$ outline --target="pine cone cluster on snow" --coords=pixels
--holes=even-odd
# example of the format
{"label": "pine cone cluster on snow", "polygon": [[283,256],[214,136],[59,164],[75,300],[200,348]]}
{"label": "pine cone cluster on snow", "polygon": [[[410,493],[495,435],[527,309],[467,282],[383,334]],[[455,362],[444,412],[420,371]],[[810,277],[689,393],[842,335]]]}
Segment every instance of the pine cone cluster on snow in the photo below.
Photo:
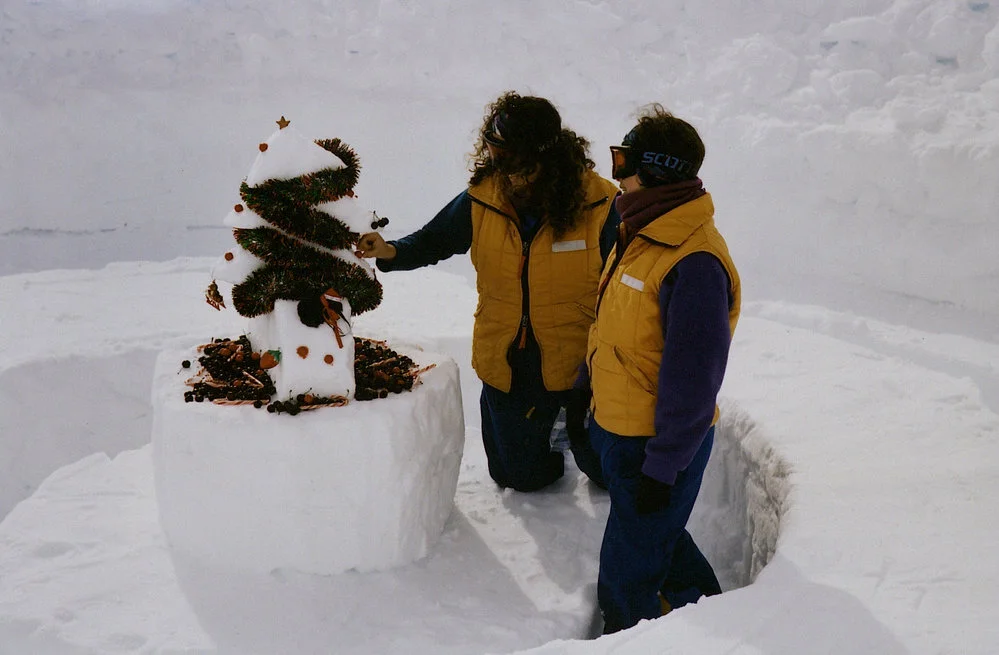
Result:
{"label": "pine cone cluster on snow", "polygon": [[[277,364],[271,353],[255,351],[246,335],[242,335],[236,339],[215,339],[210,343],[199,347],[199,371],[186,382],[192,388],[184,393],[185,402],[209,402],[228,405],[252,405],[258,409],[266,405],[268,411],[295,415],[304,410],[345,405],[349,400],[341,396],[327,397],[305,392],[284,400],[272,400],[275,388],[267,369]],[[355,350],[354,374],[357,382],[354,399],[360,401],[386,398],[389,394],[412,390],[419,382],[420,375],[431,367],[421,368],[410,358],[395,351],[383,342],[354,336]],[[181,366],[188,369],[192,363],[185,359]]]}
{"label": "pine cone cluster on snow", "polygon": [[[198,348],[202,354],[198,358],[201,368],[196,375],[186,382],[192,388],[184,393],[185,401],[190,402],[210,401],[220,404],[252,404],[258,408],[269,401],[276,388],[265,368],[267,360],[262,361],[262,354],[253,350],[247,337],[243,335],[237,339],[217,339]],[[181,364],[185,368],[190,368],[190,362],[186,360]]]}

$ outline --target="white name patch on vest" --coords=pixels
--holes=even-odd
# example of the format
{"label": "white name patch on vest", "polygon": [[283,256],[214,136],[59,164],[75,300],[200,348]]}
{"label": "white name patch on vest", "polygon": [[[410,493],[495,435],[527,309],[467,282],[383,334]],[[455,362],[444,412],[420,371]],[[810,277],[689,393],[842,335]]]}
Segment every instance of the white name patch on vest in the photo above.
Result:
{"label": "white name patch on vest", "polygon": [[641,280],[631,276],[627,274],[622,274],[621,282],[627,286],[642,292],[645,283]]}
{"label": "white name patch on vest", "polygon": [[563,241],[553,242],[552,247],[552,252],[564,252],[584,250],[586,249],[586,244],[585,240],[573,240],[569,241]]}

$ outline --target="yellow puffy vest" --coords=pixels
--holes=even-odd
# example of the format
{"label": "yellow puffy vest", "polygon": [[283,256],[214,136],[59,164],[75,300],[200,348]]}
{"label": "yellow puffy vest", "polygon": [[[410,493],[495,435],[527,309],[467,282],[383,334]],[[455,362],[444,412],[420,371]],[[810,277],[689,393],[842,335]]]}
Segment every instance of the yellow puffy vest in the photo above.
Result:
{"label": "yellow puffy vest", "polygon": [[[509,347],[520,338],[528,320],[540,349],[543,380],[546,390],[559,391],[571,388],[585,353],[588,331],[594,317],[594,306],[602,265],[599,243],[600,234],[617,192],[616,185],[592,172],[586,172],[584,180],[585,199],[582,217],[575,227],[556,241],[550,224],[545,220],[528,247],[522,242],[515,210],[500,190],[498,180],[490,178],[470,188],[473,232],[470,256],[477,273],[478,302],[473,330],[472,365],[481,381],[505,392],[510,390],[513,373],[506,357]],[[521,280],[526,274],[528,283],[528,307],[525,315]]]}
{"label": "yellow puffy vest", "polygon": [[[728,274],[733,301],[729,312],[730,330],[734,333],[740,311],[741,299],[740,280],[726,243],[714,224],[714,208],[710,195],[706,194],[671,211],[648,224],[629,243],[616,267],[612,267],[616,252],[610,256],[602,277],[603,292],[598,302],[597,316],[589,335],[587,357],[593,392],[594,419],[605,429],[621,436],[655,436],[654,422],[659,371],[664,343],[659,301],[660,288],[667,274],[686,255],[701,251],[710,253],[719,259]],[[718,410],[716,405],[713,423],[718,420]]]}

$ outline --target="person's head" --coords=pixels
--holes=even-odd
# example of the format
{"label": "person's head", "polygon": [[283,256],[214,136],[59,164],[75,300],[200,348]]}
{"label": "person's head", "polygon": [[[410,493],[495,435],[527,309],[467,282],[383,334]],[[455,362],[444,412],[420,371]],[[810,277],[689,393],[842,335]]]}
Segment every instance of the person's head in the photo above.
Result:
{"label": "person's head", "polygon": [[549,100],[540,97],[520,95],[514,92],[506,92],[487,107],[473,155],[470,184],[474,185],[493,175],[497,175],[502,189],[515,205],[531,206],[541,210],[559,235],[573,225],[579,214],[583,201],[582,178],[585,171],[594,169],[594,164],[588,157],[588,142],[563,126],[559,112]]}
{"label": "person's head", "polygon": [[611,146],[612,164],[612,175],[620,184],[624,192],[696,179],[705,155],[704,145],[694,126],[666,111],[660,104],[653,104],[646,108],[635,126],[623,139],[621,146]]}

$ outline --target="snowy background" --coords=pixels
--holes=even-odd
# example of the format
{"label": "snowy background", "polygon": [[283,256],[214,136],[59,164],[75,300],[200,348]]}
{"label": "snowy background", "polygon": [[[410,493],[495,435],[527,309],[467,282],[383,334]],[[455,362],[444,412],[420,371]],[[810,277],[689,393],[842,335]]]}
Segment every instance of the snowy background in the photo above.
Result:
{"label": "snowy background", "polygon": [[232,243],[222,221],[257,150],[282,114],[308,136],[343,138],[362,156],[359,199],[390,219],[388,238],[419,227],[464,186],[466,159],[486,103],[507,88],[547,96],[560,108],[566,123],[591,140],[599,171],[608,174],[606,146],[619,142],[640,105],[658,100],[699,127],[709,151],[702,174],[744,280],[746,304],[723,394],[726,412],[694,528],[730,592],[620,635],[589,642],[552,642],[542,653],[991,653],[998,638],[999,573],[992,520],[999,483],[999,263],[999,3],[918,0],[665,2],[302,1],[290,9],[259,2],[174,0],[1,0],[0,10],[0,363],[0,653],[507,652],[592,633],[595,563],[607,501],[572,474],[553,490],[534,496],[498,493],[488,482],[478,434],[477,385],[467,363],[473,295],[467,258],[419,273],[385,275],[386,303],[363,325],[374,335],[450,354],[462,365],[467,445],[454,513],[436,552],[394,573],[318,578],[285,573],[258,580],[220,580],[170,556],[158,526],[148,446],[152,365],[158,351],[239,329],[200,300],[211,262]]}

